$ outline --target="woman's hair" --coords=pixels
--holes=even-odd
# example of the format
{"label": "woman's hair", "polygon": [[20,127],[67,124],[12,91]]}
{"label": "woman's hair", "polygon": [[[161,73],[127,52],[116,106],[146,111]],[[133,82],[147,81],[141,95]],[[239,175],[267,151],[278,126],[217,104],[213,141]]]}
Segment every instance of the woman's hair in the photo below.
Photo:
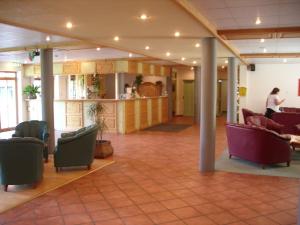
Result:
{"label": "woman's hair", "polygon": [[280,90],[280,89],[276,87],[274,88],[273,89],[270,94],[273,95],[273,94],[277,94]]}

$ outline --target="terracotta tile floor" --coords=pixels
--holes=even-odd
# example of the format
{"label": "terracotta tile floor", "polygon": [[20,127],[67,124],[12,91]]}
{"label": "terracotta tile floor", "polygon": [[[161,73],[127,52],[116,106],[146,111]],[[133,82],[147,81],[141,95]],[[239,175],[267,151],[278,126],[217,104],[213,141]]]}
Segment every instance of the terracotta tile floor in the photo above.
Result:
{"label": "terracotta tile floor", "polygon": [[[115,150],[114,158],[116,163],[44,195],[32,201],[0,215],[0,224],[12,224],[57,225],[61,224],[70,225],[80,224],[85,225],[150,225],[154,224],[175,225],[220,225],[224,224],[237,225],[292,225],[296,224],[299,186],[299,179],[264,176],[246,175],[222,172],[208,173],[198,173],[198,160],[199,130],[197,126],[193,126],[179,133],[149,132],[141,132],[124,136],[120,135],[109,135]],[[218,157],[226,146],[224,118],[218,118],[217,124],[217,143],[216,156]],[[187,118],[176,118],[175,123],[187,122]]]}

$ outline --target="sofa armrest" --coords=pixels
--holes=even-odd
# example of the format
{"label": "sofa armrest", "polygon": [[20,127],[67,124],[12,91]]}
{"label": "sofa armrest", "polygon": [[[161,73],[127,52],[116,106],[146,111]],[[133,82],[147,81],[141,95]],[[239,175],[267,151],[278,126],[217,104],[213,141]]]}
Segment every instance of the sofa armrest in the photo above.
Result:
{"label": "sofa armrest", "polygon": [[23,137],[23,136],[20,131],[16,130],[14,134],[12,134],[12,137]]}
{"label": "sofa armrest", "polygon": [[66,138],[75,136],[77,133],[76,131],[72,131],[74,132],[63,133],[61,134],[61,138]]}

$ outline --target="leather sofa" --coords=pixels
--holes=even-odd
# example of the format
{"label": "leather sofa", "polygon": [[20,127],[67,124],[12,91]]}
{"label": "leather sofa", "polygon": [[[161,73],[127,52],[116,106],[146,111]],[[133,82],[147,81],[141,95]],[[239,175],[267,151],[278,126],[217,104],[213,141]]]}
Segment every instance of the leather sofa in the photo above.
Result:
{"label": "leather sofa", "polygon": [[300,113],[300,108],[290,107],[282,107],[279,109],[283,112],[287,112]]}
{"label": "leather sofa", "polygon": [[77,131],[64,134],[61,135],[61,138],[58,139],[56,148],[54,154],[54,165],[57,172],[64,167],[68,167],[87,166],[89,170],[94,158],[94,154],[96,142],[96,139],[98,131],[98,125],[91,125],[91,126],[83,128]]}
{"label": "leather sofa", "polygon": [[256,113],[248,109],[242,108],[242,112],[245,125],[246,123],[248,115],[249,116],[262,116],[264,115],[260,113]]}
{"label": "leather sofa", "polygon": [[44,143],[36,138],[23,138],[0,139],[0,181],[3,186],[4,184],[4,190],[7,191],[8,185],[36,184],[42,180],[43,176],[43,153]]}
{"label": "leather sofa", "polygon": [[268,130],[264,128],[242,124],[227,124],[226,126],[228,146],[229,150],[229,157],[235,156],[240,158],[246,160],[262,165],[262,169],[267,165],[281,163],[287,163],[287,166],[289,166],[291,158],[291,149],[289,144],[290,138],[288,135],[280,135],[273,131]]}
{"label": "leather sofa", "polygon": [[288,112],[283,112],[277,113],[273,113],[271,119],[278,123],[284,125],[282,132],[286,134],[300,135],[300,113]]}
{"label": "leather sofa", "polygon": [[45,121],[32,120],[30,121],[26,121],[21,123],[17,125],[15,129],[15,133],[11,136],[14,137],[32,137],[37,138],[42,141],[44,142],[44,146],[43,155],[46,162],[48,162],[48,147],[47,145],[49,134],[47,126],[47,122]]}
{"label": "leather sofa", "polygon": [[271,119],[268,118],[263,116],[248,116],[247,119],[247,124],[250,125],[261,127],[263,127],[270,130],[274,131],[282,135],[284,126],[281,124],[277,123]]}

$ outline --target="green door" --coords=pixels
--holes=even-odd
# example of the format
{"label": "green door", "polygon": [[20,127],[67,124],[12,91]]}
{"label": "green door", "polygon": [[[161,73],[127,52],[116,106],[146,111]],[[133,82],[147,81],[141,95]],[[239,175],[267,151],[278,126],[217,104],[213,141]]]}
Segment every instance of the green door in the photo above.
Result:
{"label": "green door", "polygon": [[184,116],[194,116],[194,81],[186,80],[184,82]]}

